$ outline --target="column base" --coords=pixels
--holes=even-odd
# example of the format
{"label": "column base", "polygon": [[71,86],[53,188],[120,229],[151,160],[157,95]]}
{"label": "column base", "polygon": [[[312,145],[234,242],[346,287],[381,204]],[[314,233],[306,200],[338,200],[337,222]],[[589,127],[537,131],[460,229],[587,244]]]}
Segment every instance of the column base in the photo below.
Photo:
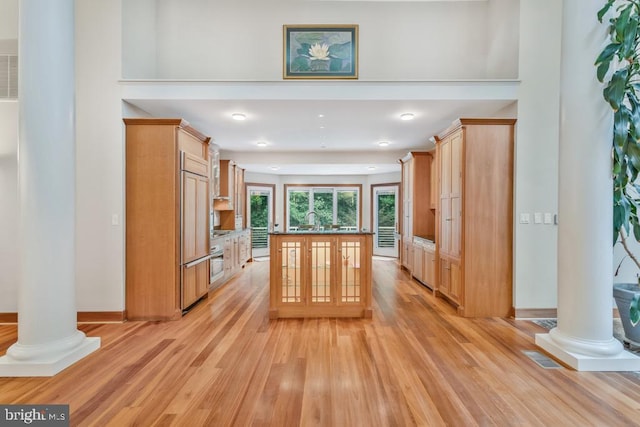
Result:
{"label": "column base", "polygon": [[541,348],[572,368],[579,371],[640,371],[640,357],[637,356],[624,350],[616,354],[607,356],[590,356],[568,351],[557,344],[549,334],[536,334],[535,339],[535,343]]}
{"label": "column base", "polygon": [[87,337],[82,340],[79,345],[65,351],[54,351],[50,354],[29,360],[20,360],[7,355],[0,357],[0,377],[42,377],[53,376],[68,367],[90,354],[100,347],[100,337]]}

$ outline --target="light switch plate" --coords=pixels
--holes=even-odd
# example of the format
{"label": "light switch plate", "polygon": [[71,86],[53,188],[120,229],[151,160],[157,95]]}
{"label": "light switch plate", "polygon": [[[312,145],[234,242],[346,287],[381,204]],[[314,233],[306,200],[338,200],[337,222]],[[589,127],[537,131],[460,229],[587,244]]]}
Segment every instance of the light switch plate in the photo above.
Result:
{"label": "light switch plate", "polygon": [[528,213],[521,213],[520,216],[520,223],[523,224],[529,224],[530,222],[530,214]]}
{"label": "light switch plate", "polygon": [[535,224],[539,224],[542,223],[542,213],[538,212],[534,213],[534,222]]}
{"label": "light switch plate", "polygon": [[119,224],[119,215],[117,214],[112,214],[111,221],[112,226],[118,226]]}
{"label": "light switch plate", "polygon": [[552,224],[553,222],[553,218],[551,213],[544,213],[544,224]]}

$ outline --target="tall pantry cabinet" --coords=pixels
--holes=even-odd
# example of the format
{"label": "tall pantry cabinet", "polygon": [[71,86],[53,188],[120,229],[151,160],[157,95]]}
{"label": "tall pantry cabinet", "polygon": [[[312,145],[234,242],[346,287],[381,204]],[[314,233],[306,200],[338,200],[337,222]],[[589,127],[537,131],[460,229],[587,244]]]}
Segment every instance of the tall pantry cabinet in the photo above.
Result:
{"label": "tall pantry cabinet", "polygon": [[439,183],[440,193],[438,221],[439,283],[437,291],[458,306],[458,312],[465,317],[509,316],[512,306],[513,169],[514,131],[515,119],[459,119],[450,127],[435,138],[439,163],[440,178]]}
{"label": "tall pantry cabinet", "polygon": [[431,209],[431,187],[430,183],[433,155],[429,152],[422,152],[412,151],[400,160],[402,171],[402,206],[401,229],[401,247],[400,258],[402,267],[413,272],[413,236],[433,240],[435,233],[435,209]]}
{"label": "tall pantry cabinet", "polygon": [[208,143],[210,139],[189,126],[187,122],[177,119],[124,119],[126,131],[126,317],[131,320],[165,320],[180,318],[183,311],[207,294],[209,282],[209,262],[210,242],[209,229],[210,207],[209,178],[210,171]]}

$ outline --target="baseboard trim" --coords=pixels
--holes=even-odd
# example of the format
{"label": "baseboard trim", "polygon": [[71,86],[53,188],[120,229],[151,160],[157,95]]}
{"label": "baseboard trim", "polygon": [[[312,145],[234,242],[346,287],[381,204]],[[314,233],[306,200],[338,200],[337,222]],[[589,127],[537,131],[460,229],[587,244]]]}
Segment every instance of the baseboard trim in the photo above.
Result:
{"label": "baseboard trim", "polygon": [[544,318],[557,318],[557,308],[529,308],[527,309],[513,309],[515,319]]}
{"label": "baseboard trim", "polygon": [[[125,311],[114,311],[112,312],[77,312],[77,322],[82,323],[121,323],[125,321]],[[14,324],[18,322],[18,313],[0,313],[0,323],[9,324]]]}
{"label": "baseboard trim", "polygon": [[6,323],[10,324],[13,323],[17,323],[17,313],[0,313],[0,323]]}
{"label": "baseboard trim", "polygon": [[[526,319],[549,318],[557,318],[557,308],[537,309],[518,309],[512,308],[512,317],[519,319]],[[621,317],[617,308],[612,308],[612,314],[615,319]]]}
{"label": "baseboard trim", "polygon": [[84,323],[113,323],[115,322],[120,323],[124,322],[126,318],[124,311],[114,311],[110,312],[77,312],[77,321]]}

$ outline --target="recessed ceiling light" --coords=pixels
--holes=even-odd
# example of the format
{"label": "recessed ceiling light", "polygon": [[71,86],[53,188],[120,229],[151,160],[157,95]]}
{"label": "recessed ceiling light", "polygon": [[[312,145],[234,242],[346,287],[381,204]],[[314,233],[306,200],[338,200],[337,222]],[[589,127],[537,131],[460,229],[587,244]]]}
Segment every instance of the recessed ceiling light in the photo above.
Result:
{"label": "recessed ceiling light", "polygon": [[268,145],[266,141],[259,141],[255,144],[259,147],[266,147]]}
{"label": "recessed ceiling light", "polygon": [[389,146],[390,142],[388,141],[382,141],[378,142],[378,144],[380,147],[385,147]]}
{"label": "recessed ceiling light", "polygon": [[401,120],[407,121],[410,120],[414,119],[414,114],[412,113],[404,113],[400,115]]}
{"label": "recessed ceiling light", "polygon": [[245,120],[246,119],[246,115],[241,113],[233,113],[231,116],[234,120],[241,121]]}
{"label": "recessed ceiling light", "polygon": [[319,118],[323,118],[324,116],[324,114],[319,114],[318,116]]}
{"label": "recessed ceiling light", "polygon": [[320,126],[320,129],[324,129],[326,127],[324,126]]}

